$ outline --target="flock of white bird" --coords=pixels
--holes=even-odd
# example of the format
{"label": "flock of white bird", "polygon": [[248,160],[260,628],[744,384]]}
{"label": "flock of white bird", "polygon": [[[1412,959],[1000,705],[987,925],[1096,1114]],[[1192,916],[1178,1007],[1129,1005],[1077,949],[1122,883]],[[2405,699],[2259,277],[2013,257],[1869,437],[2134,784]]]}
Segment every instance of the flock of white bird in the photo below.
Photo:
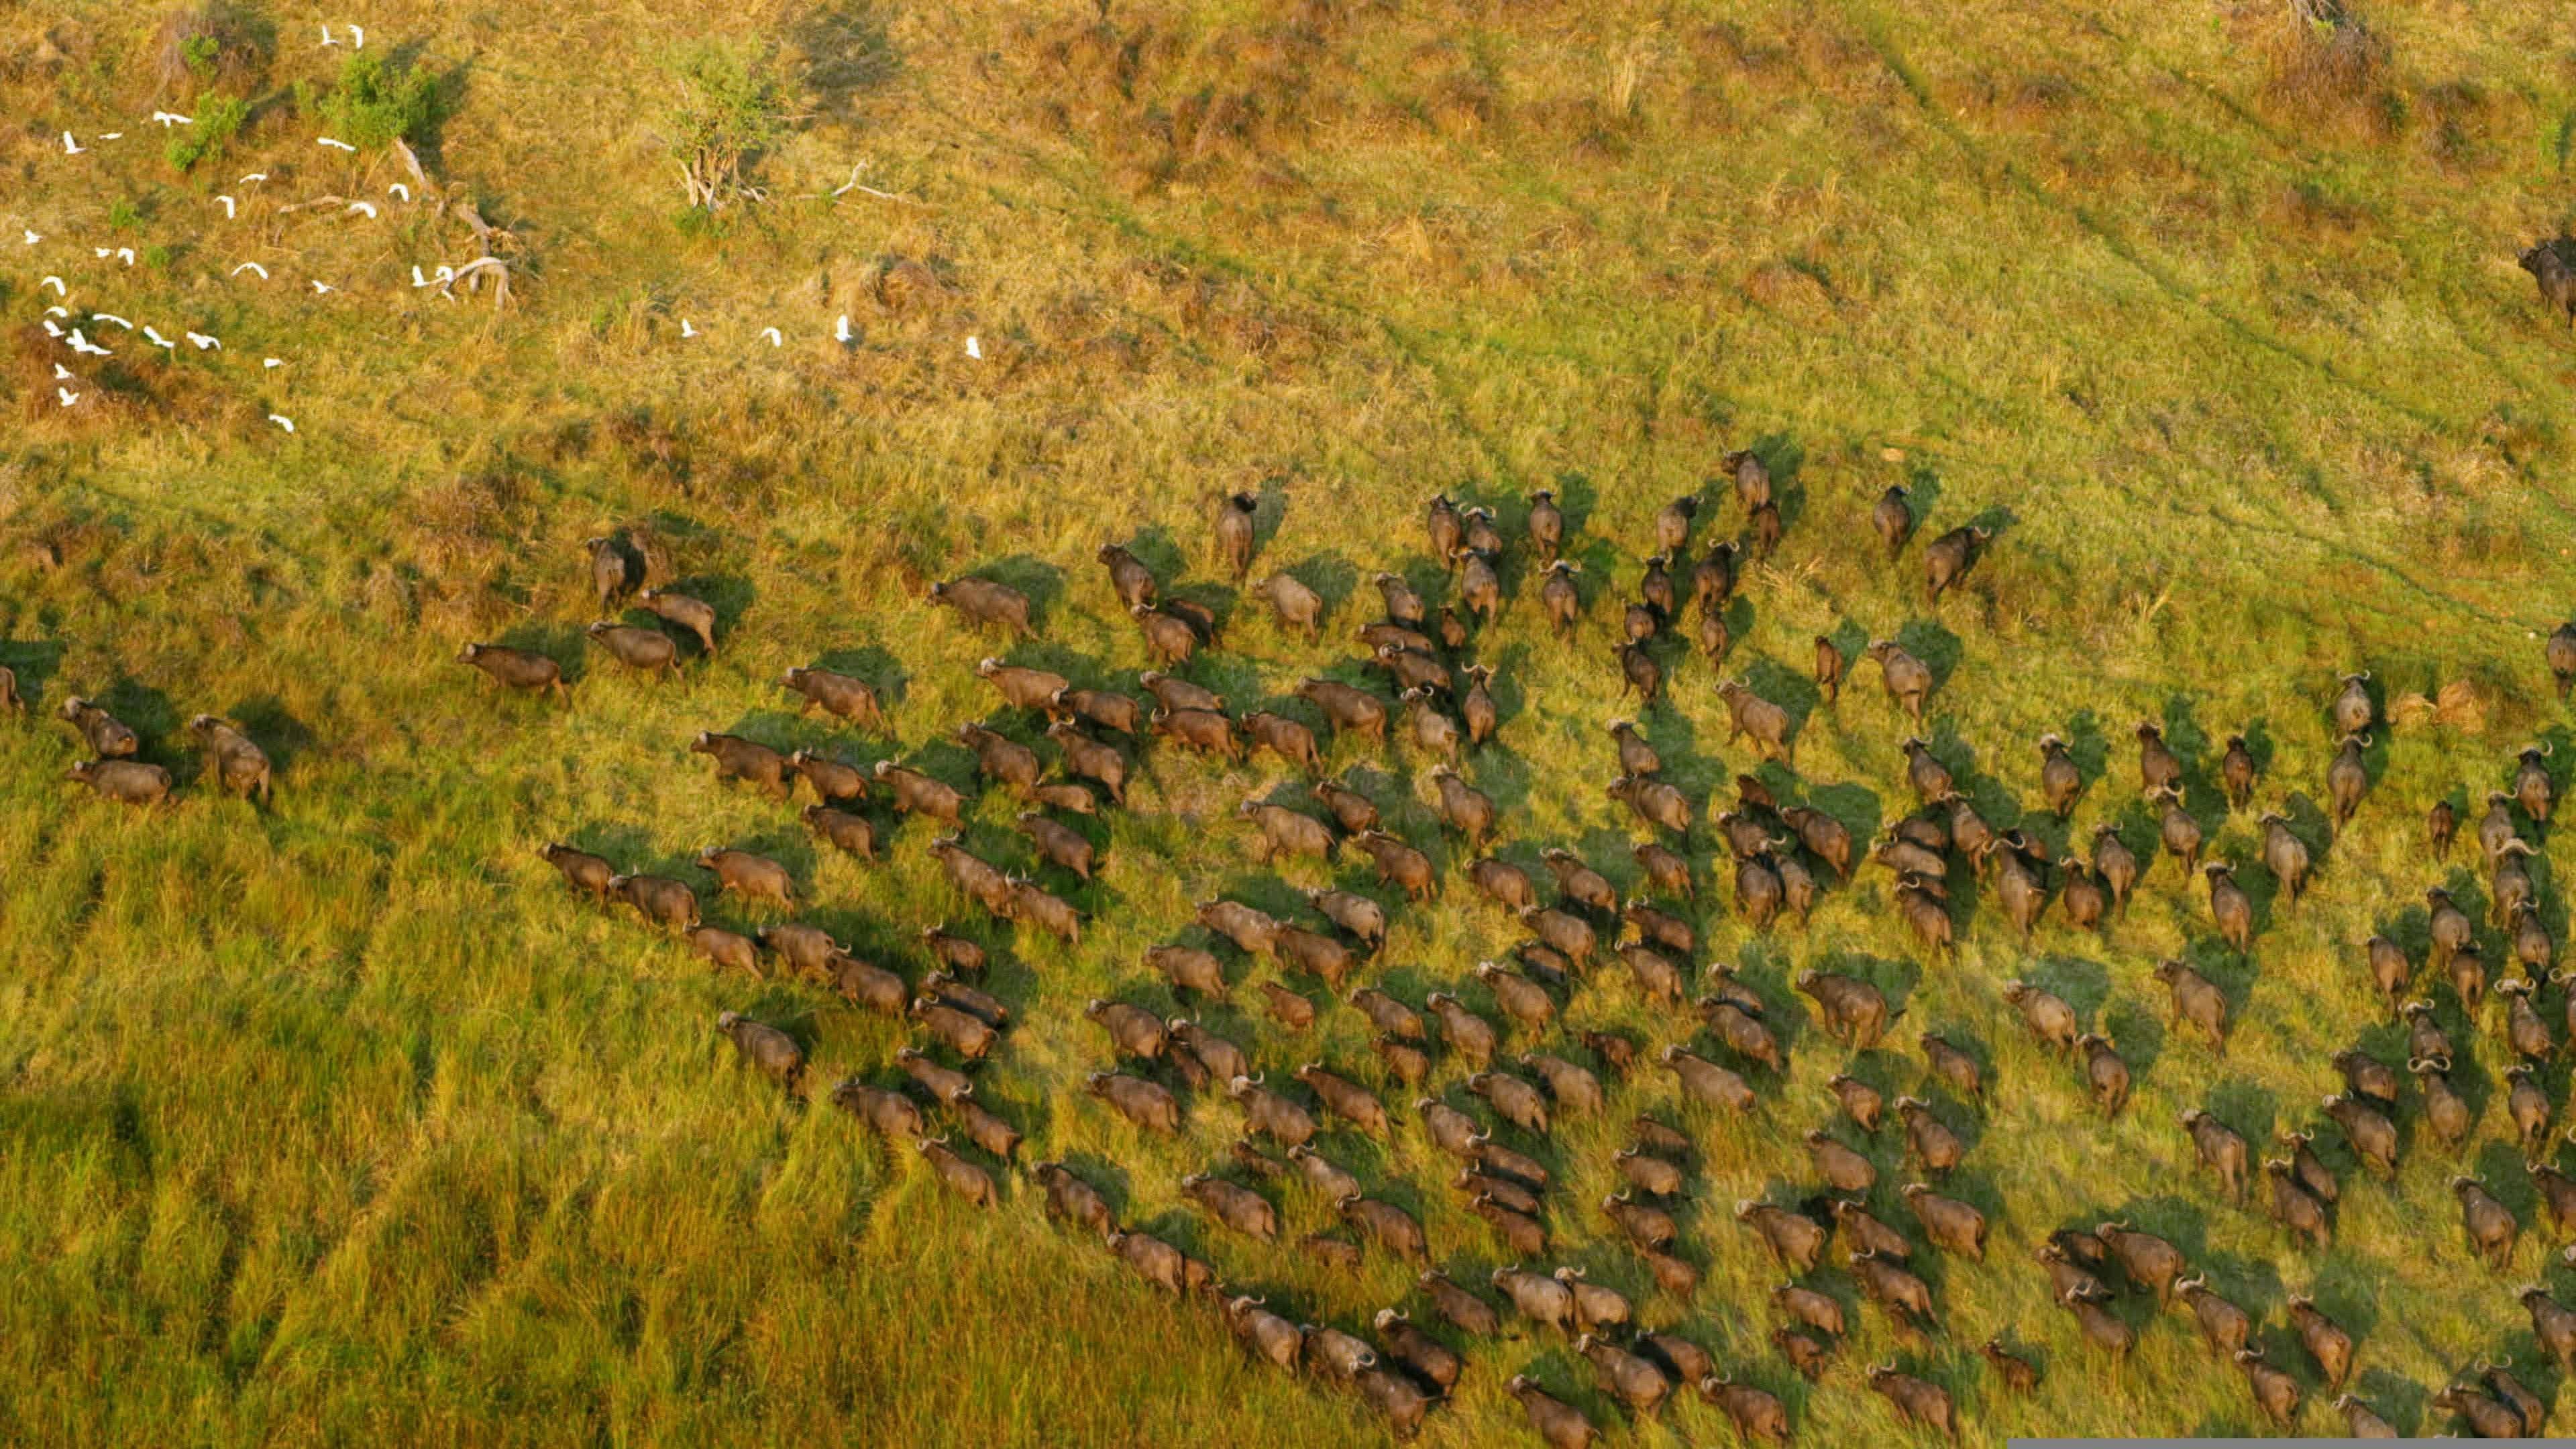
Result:
{"label": "flock of white bird", "polygon": [[[39,283],[38,296],[50,287],[56,301],[44,309],[43,330],[67,347],[75,358],[115,356],[114,350],[88,338],[83,327],[114,326],[132,334],[138,330],[127,318],[94,310],[82,317],[70,305],[70,288],[61,275],[48,274]],[[461,266],[439,265],[431,272],[413,264],[409,281],[414,289],[437,288],[453,301],[452,285],[486,269],[502,269],[500,260],[486,256]],[[60,407],[76,407],[88,393],[74,388],[83,378],[59,361],[53,367]],[[89,155],[95,146],[123,141],[124,131],[94,132],[87,147],[68,129],[60,135],[66,157]],[[133,247],[92,247],[95,260],[115,259],[130,269],[138,257]],[[223,343],[214,336],[182,328],[182,340],[199,352],[223,350]],[[192,116],[158,109],[148,119],[165,130],[197,124]],[[138,329],[148,345],[175,354],[179,345],[148,323]],[[248,274],[263,282],[271,280],[269,270],[259,262],[245,260],[231,269],[230,278]],[[349,201],[342,214],[377,219],[381,210],[372,200]],[[845,347],[856,340],[848,314],[837,317],[832,338]],[[239,202],[231,193],[213,196],[228,222],[237,218]],[[352,49],[364,49],[366,31],[355,23],[341,25]],[[316,145],[348,154],[360,148],[335,137],[318,136]],[[386,186],[387,195],[409,206],[413,199],[409,186],[397,181]],[[785,344],[781,327],[761,327],[756,336],[778,349]],[[269,180],[266,172],[251,172],[237,179],[236,188],[256,186]],[[331,48],[343,43],[330,24],[322,24],[320,45]],[[297,430],[292,418],[271,412],[267,419],[289,435]],[[684,316],[679,336],[686,341],[707,336]],[[967,357],[980,360],[983,356],[978,336],[969,335],[963,345]],[[338,291],[337,286],[314,277],[307,280],[317,297]],[[33,229],[22,228],[23,245],[32,249],[47,240]],[[265,356],[263,371],[285,366],[282,358]]]}

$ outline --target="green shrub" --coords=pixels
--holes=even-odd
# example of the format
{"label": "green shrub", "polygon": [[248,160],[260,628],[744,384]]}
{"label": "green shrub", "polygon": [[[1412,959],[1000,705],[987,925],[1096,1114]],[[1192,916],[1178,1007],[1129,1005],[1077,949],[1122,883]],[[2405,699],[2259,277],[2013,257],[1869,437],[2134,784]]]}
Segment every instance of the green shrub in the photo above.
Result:
{"label": "green shrub", "polygon": [[297,94],[299,109],[317,116],[332,136],[364,149],[377,149],[397,139],[419,141],[437,119],[436,78],[419,69],[390,69],[375,52],[357,51],[344,60],[337,82],[317,99],[308,87],[299,83]]}
{"label": "green shrub", "polygon": [[183,172],[189,171],[201,162],[220,156],[249,116],[249,102],[235,97],[220,97],[199,105],[193,128],[173,135],[165,147],[165,157],[173,167]]}
{"label": "green shrub", "polygon": [[689,207],[711,213],[750,191],[749,175],[763,154],[783,138],[787,125],[785,107],[768,63],[745,48],[713,41],[677,48],[663,58],[662,67],[675,80],[680,94],[666,117],[666,144],[682,169]]}

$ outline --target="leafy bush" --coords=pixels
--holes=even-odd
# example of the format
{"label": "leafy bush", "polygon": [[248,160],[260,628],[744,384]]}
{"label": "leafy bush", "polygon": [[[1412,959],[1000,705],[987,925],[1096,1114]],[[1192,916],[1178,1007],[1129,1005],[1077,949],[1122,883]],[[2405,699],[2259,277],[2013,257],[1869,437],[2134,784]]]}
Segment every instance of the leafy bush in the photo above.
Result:
{"label": "leafy bush", "polygon": [[317,98],[306,84],[299,82],[297,92],[298,109],[318,117],[334,137],[364,149],[377,149],[395,140],[419,141],[437,120],[437,79],[420,69],[390,69],[375,52],[357,51],[346,57],[335,85]]}
{"label": "leafy bush", "polygon": [[662,67],[674,80],[680,93],[666,117],[666,144],[681,168],[690,207],[710,213],[752,192],[749,176],[763,154],[776,145],[787,130],[786,112],[768,62],[742,46],[705,42],[677,49],[662,60]]}
{"label": "leafy bush", "polygon": [[198,104],[195,127],[174,134],[165,146],[165,157],[173,167],[183,172],[191,170],[201,162],[220,156],[249,116],[249,102],[236,97],[223,97]]}

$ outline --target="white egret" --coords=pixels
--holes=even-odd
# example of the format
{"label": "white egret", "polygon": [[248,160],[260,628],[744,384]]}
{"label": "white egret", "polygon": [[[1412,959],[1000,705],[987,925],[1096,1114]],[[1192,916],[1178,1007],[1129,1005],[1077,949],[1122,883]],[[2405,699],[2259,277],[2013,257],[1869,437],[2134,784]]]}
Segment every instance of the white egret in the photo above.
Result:
{"label": "white egret", "polygon": [[77,355],[109,356],[113,355],[111,351],[91,342],[84,336],[79,328],[75,327],[71,332],[67,340]]}
{"label": "white egret", "polygon": [[167,350],[175,351],[175,343],[159,334],[153,326],[148,324],[142,329],[147,339],[151,344]]}
{"label": "white egret", "polygon": [[268,280],[269,274],[262,265],[255,262],[244,262],[233,269],[231,275],[238,275],[244,271],[251,271],[256,273],[261,280]]}
{"label": "white egret", "polygon": [[54,368],[54,376],[56,380],[61,381],[76,380],[75,375],[60,363],[55,363]]}
{"label": "white egret", "polygon": [[321,36],[320,46],[327,47],[338,45],[338,41],[333,38],[329,24],[320,24]]}
{"label": "white egret", "polygon": [[175,125],[195,125],[193,118],[165,111],[155,111],[150,119],[166,128]]}
{"label": "white egret", "polygon": [[358,148],[352,144],[329,137],[317,137],[317,144],[327,147],[349,152],[355,152]]}
{"label": "white egret", "polygon": [[62,133],[62,141],[67,155],[75,155],[84,154],[87,149],[82,147],[77,144],[71,132],[66,131]]}
{"label": "white egret", "polygon": [[34,246],[44,239],[37,233],[31,230],[22,229],[23,245]]}
{"label": "white egret", "polygon": [[224,207],[228,221],[236,218],[236,201],[231,195],[217,195],[214,199]]}
{"label": "white egret", "polygon": [[252,184],[265,182],[268,178],[267,174],[263,172],[256,172],[247,174],[237,179],[237,184]]}
{"label": "white egret", "polygon": [[95,138],[101,141],[115,141],[123,139],[124,133],[120,131],[102,133]]}
{"label": "white egret", "polygon": [[272,369],[284,365],[284,360],[272,357],[263,358],[263,369]]}
{"label": "white egret", "polygon": [[136,254],[134,249],[130,247],[117,248],[115,254],[127,267],[134,266],[136,259]]}
{"label": "white egret", "polygon": [[412,201],[412,195],[408,186],[404,183],[396,182],[388,185],[388,193],[396,196],[407,204]]}
{"label": "white egret", "polygon": [[836,323],[835,340],[840,343],[846,345],[852,341],[852,332],[849,319],[847,314],[841,314]]}
{"label": "white egret", "polygon": [[66,388],[58,387],[57,391],[61,406],[67,408],[76,404],[82,394],[72,392]]}
{"label": "white egret", "polygon": [[42,319],[41,325],[48,335],[58,339],[62,337],[63,333],[60,327],[51,317]]}
{"label": "white egret", "polygon": [[294,421],[282,415],[273,413],[268,415],[268,420],[284,429],[287,433],[292,434],[296,431]]}
{"label": "white egret", "polygon": [[364,30],[353,22],[346,27],[352,34],[354,48],[363,49],[364,43]]}
{"label": "white egret", "polygon": [[691,339],[700,335],[690,320],[684,317],[681,335],[683,339]]}
{"label": "white egret", "polygon": [[348,204],[345,212],[361,212],[371,219],[378,217],[378,209],[374,203],[366,201],[355,201]]}
{"label": "white egret", "polygon": [[415,289],[424,288],[430,284],[419,265],[414,264],[411,269],[411,284]]}
{"label": "white egret", "polygon": [[59,304],[48,306],[45,310],[46,315],[63,318],[68,320],[72,315],[67,308]]}
{"label": "white egret", "polygon": [[113,323],[128,331],[133,330],[133,323],[117,315],[94,312],[89,317],[92,322],[102,322]]}
{"label": "white egret", "polygon": [[55,275],[48,275],[39,282],[40,291],[44,286],[50,285],[55,289],[58,296],[67,295],[67,291],[61,278]]}
{"label": "white egret", "polygon": [[979,339],[971,334],[965,341],[965,352],[970,358],[980,360],[983,356],[979,343]]}
{"label": "white egret", "polygon": [[212,336],[187,330],[183,336],[198,350],[221,349],[220,340]]}
{"label": "white egret", "polygon": [[327,294],[337,289],[332,286],[315,278],[310,282],[317,295]]}
{"label": "white egret", "polygon": [[773,347],[779,347],[783,345],[783,340],[780,330],[776,326],[762,329],[760,335],[768,339]]}

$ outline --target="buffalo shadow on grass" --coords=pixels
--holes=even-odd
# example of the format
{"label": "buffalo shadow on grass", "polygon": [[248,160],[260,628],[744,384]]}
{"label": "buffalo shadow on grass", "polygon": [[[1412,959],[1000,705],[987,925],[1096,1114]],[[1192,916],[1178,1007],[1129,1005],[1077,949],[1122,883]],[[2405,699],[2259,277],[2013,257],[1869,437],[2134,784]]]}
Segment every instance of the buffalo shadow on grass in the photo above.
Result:
{"label": "buffalo shadow on grass", "polygon": [[[544,655],[557,663],[563,682],[569,687],[582,681],[587,676],[588,646],[583,626],[562,624],[529,622],[521,624],[503,633],[495,642],[507,647]],[[656,617],[653,622],[657,627],[660,621]]]}
{"label": "buffalo shadow on grass", "polygon": [[884,705],[890,708],[901,703],[909,693],[910,675],[897,657],[879,645],[870,644],[825,650],[815,656],[815,667],[857,678],[876,691]]}
{"label": "buffalo shadow on grass", "polygon": [[2244,1138],[2249,1147],[2249,1173],[2259,1171],[2260,1161],[2274,1141],[2278,1126],[2279,1098],[2274,1090],[2243,1078],[2229,1077],[2211,1083],[2202,1106],[2214,1117]]}
{"label": "buffalo shadow on grass", "polygon": [[2074,1011],[2080,1030],[2094,1031],[2112,992],[2108,969],[2098,961],[2052,953],[2035,958],[2024,968],[2021,979],[2060,998]]}
{"label": "buffalo shadow on grass", "polygon": [[2411,1377],[2387,1367],[2375,1366],[2361,1369],[2354,1376],[2348,1389],[2405,1436],[2419,1437],[2427,1427],[2425,1421],[2433,1392]]}
{"label": "buffalo shadow on grass", "polygon": [[[1788,433],[1776,430],[1757,437],[1745,449],[1761,461],[1770,474],[1774,503],[1780,512],[1784,534],[1804,517],[1808,499],[1802,476],[1806,453],[1802,443]],[[1733,478],[1726,479],[1731,503],[1733,491]]]}
{"label": "buffalo shadow on grass", "polygon": [[265,693],[236,701],[224,715],[240,726],[267,755],[276,774],[287,774],[295,760],[319,743],[311,729],[289,711],[284,702],[273,693]]}
{"label": "buffalo shadow on grass", "polygon": [[1025,596],[1031,605],[1031,628],[1042,633],[1066,595],[1067,582],[1063,569],[1052,562],[1027,554],[1018,554],[990,560],[963,572],[959,577],[981,578],[1006,585]]}
{"label": "buffalo shadow on grass", "polygon": [[[1904,622],[1892,636],[1897,645],[1923,663],[1931,673],[1932,681],[1929,693],[1934,696],[1942,695],[1965,657],[1964,645],[1956,634],[1936,620],[1915,618]],[[1937,701],[1927,699],[1927,713]]]}
{"label": "buffalo shadow on grass", "polygon": [[2078,710],[2067,718],[2061,736],[2069,756],[2077,767],[2081,783],[2077,800],[2095,790],[2108,777],[2110,770],[2110,742],[2099,714],[2089,706]]}
{"label": "buffalo shadow on grass", "polygon": [[2163,1054],[2167,1032],[2165,1024],[2155,1011],[2135,999],[2115,996],[2104,1003],[2097,1031],[2111,1041],[2131,1073],[2133,1086],[2143,1084]]}
{"label": "buffalo shadow on grass", "polygon": [[0,640],[0,667],[10,668],[15,674],[19,693],[29,718],[51,714],[45,690],[58,671],[66,651],[64,644],[54,640]]}
{"label": "buffalo shadow on grass", "polygon": [[[698,574],[677,578],[664,587],[667,592],[694,598],[712,607],[717,615],[715,631],[720,646],[757,602],[759,589],[747,576],[736,574]],[[693,647],[698,643],[693,631],[672,623],[675,639]]]}
{"label": "buffalo shadow on grass", "polygon": [[1750,661],[1742,677],[1755,694],[1783,708],[1790,716],[1789,746],[1793,749],[1811,716],[1822,703],[1821,691],[1810,676],[1793,670],[1765,656]]}

